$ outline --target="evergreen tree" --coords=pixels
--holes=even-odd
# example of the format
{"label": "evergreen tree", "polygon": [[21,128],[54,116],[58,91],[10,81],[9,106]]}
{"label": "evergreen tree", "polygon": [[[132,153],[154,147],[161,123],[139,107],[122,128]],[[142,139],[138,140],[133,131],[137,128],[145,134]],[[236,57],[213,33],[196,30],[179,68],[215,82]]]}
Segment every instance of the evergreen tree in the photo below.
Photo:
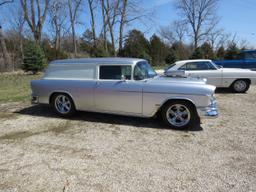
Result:
{"label": "evergreen tree", "polygon": [[127,38],[124,43],[124,47],[122,51],[120,53],[121,56],[129,57],[142,58],[147,59],[145,60],[151,61],[150,52],[150,46],[148,41],[144,36],[142,32],[134,29],[135,30],[130,31]]}
{"label": "evergreen tree", "polygon": [[236,58],[236,57],[239,53],[240,51],[237,46],[236,43],[230,43],[228,46],[228,47],[226,51],[225,57],[224,58],[228,60],[232,60]]}
{"label": "evergreen tree", "polygon": [[223,60],[225,56],[225,52],[226,53],[224,48],[222,45],[217,51],[217,59],[219,60]]}
{"label": "evergreen tree", "polygon": [[170,49],[168,54],[165,59],[166,64],[168,64],[168,65],[173,63],[177,61],[178,59],[176,53],[173,49]]}
{"label": "evergreen tree", "polygon": [[203,52],[201,48],[202,47],[197,47],[199,48],[196,48],[191,57],[191,59],[202,59],[204,55],[203,56]]}
{"label": "evergreen tree", "polygon": [[213,49],[209,43],[205,42],[201,47],[201,48],[203,55],[202,59],[214,59],[215,55],[214,57],[214,53]]}
{"label": "evergreen tree", "polygon": [[43,50],[40,47],[40,46],[31,41],[25,45],[24,54],[23,67],[22,67],[24,71],[30,71],[34,74],[42,70],[46,67],[46,61]]}
{"label": "evergreen tree", "polygon": [[163,43],[159,37],[154,34],[150,39],[150,55],[152,58],[152,64],[157,66],[161,65],[165,63],[165,59],[168,53],[168,49],[164,43]]}

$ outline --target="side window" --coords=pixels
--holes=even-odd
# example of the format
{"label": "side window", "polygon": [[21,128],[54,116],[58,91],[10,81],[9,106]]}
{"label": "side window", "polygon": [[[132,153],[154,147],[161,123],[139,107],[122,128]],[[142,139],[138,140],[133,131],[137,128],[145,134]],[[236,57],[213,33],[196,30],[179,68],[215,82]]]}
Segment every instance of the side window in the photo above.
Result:
{"label": "side window", "polygon": [[186,66],[188,64],[185,64],[178,69],[179,70],[186,70],[187,69]]}
{"label": "side window", "polygon": [[245,59],[250,60],[256,60],[256,52],[249,52],[245,53]]}
{"label": "side window", "polygon": [[215,68],[211,63],[207,62],[190,62],[192,63],[187,63],[186,66],[186,70],[215,70]]}
{"label": "side window", "polygon": [[118,80],[125,79],[130,80],[131,78],[131,66],[100,66],[100,79],[113,80]]}
{"label": "side window", "polygon": [[187,63],[186,66],[186,70],[199,70],[198,67],[197,63],[195,62],[191,63]]}

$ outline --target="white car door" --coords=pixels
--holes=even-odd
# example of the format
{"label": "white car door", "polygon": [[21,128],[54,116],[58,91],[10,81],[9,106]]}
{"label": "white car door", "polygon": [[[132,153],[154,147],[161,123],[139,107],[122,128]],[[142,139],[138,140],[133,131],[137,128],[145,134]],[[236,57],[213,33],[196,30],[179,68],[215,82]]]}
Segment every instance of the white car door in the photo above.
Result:
{"label": "white car door", "polygon": [[198,78],[198,77],[207,79],[207,84],[215,85],[217,87],[222,87],[222,70],[215,67],[211,62],[205,61],[199,61],[195,62],[189,62],[184,65],[186,66],[182,66],[181,69],[184,69],[187,76],[189,76]]}

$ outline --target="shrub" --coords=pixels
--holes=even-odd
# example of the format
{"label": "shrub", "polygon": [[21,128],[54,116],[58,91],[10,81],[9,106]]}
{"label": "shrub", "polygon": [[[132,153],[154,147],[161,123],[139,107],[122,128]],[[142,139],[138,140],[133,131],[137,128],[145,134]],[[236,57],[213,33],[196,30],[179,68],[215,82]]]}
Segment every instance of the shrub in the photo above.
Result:
{"label": "shrub", "polygon": [[35,43],[30,41],[25,45],[24,52],[24,56],[22,69],[27,72],[27,71],[31,71],[34,74],[38,73],[38,72],[43,70],[46,66],[46,61],[45,56],[43,51],[40,47],[39,45],[35,44]]}

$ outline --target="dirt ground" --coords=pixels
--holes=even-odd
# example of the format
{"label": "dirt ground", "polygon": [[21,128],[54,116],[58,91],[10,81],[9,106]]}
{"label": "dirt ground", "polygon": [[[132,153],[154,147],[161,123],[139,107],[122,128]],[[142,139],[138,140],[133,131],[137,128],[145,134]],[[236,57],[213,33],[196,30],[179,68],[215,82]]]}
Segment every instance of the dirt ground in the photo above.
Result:
{"label": "dirt ground", "polygon": [[220,114],[218,119],[204,120],[200,128],[189,131],[177,131],[165,128],[155,119],[145,119],[101,114],[81,112],[71,119],[62,119],[53,114],[47,106],[32,106],[27,103],[8,103],[0,105],[0,192],[48,191],[59,192],[122,191],[140,192],[153,191],[165,192],[172,191],[236,191],[243,192],[256,191],[256,87],[252,87],[247,94],[230,94],[220,90],[216,95]]}

